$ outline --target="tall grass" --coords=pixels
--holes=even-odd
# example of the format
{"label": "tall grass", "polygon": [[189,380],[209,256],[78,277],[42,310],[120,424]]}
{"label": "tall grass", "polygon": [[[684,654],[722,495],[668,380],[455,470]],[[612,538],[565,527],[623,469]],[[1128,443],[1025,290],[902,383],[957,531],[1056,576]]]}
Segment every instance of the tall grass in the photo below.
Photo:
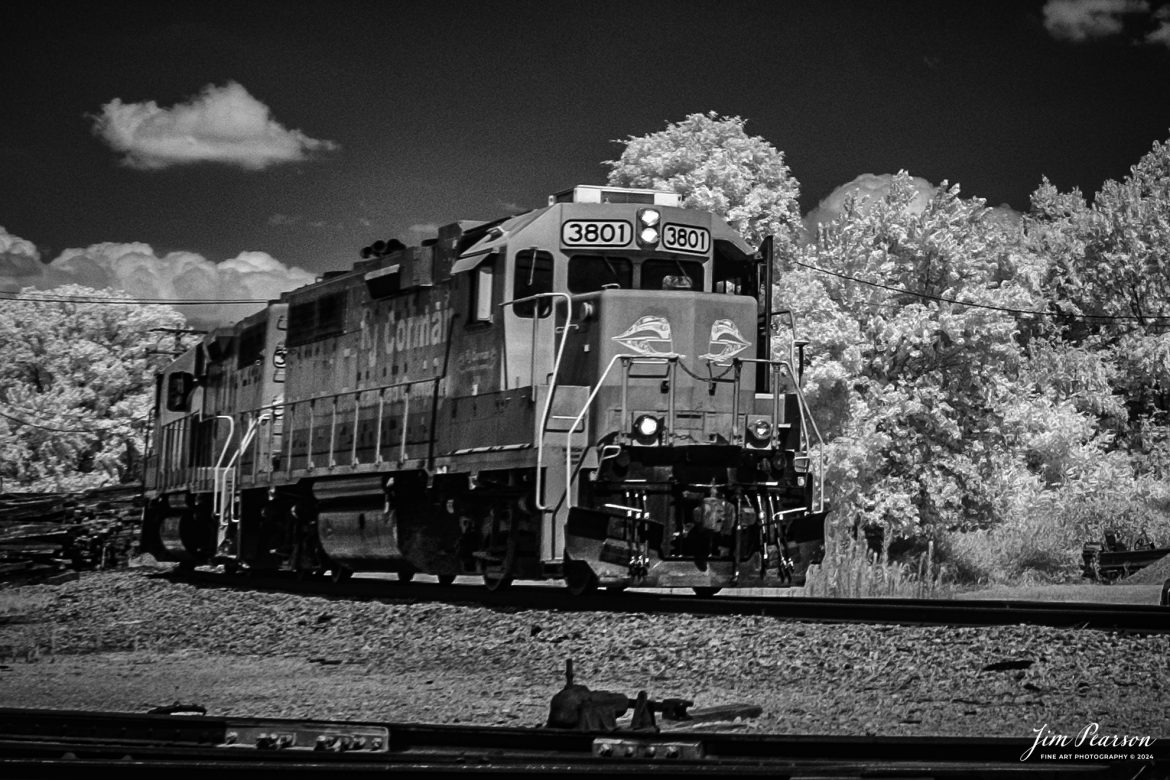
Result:
{"label": "tall grass", "polygon": [[947,567],[935,562],[933,541],[929,543],[925,552],[914,562],[888,562],[888,546],[879,554],[872,551],[864,538],[855,539],[846,534],[827,537],[825,556],[821,563],[810,566],[806,576],[805,594],[809,596],[841,598],[872,598],[876,597],[933,599],[952,597],[952,589],[947,580]]}

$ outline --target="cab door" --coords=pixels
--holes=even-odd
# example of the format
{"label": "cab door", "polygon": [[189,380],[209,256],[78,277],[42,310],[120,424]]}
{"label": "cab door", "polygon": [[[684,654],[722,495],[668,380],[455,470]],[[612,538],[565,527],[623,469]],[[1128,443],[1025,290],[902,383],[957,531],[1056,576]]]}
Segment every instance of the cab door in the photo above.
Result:
{"label": "cab door", "polygon": [[[509,258],[510,278],[504,313],[507,352],[505,386],[511,388],[547,385],[554,367],[557,338],[557,300],[547,294],[554,290],[554,254],[534,247],[514,251]],[[563,312],[563,302],[559,307]]]}

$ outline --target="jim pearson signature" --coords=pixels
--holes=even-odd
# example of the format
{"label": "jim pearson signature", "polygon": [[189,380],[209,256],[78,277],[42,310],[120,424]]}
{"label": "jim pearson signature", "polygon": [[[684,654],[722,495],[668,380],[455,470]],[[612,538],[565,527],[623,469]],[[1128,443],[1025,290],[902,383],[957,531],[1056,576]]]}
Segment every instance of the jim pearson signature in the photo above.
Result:
{"label": "jim pearson signature", "polygon": [[[1032,729],[1035,735],[1033,744],[1021,755],[1020,760],[1025,761],[1029,759],[1037,748],[1045,748],[1078,747],[1087,746],[1098,749],[1115,748],[1151,747],[1157,739],[1147,735],[1142,736],[1119,734],[1101,734],[1099,723],[1091,722],[1074,735],[1061,734],[1054,731],[1046,724],[1037,729]],[[1039,758],[1059,758],[1063,756],[1048,753],[1041,753]],[[1140,757],[1128,754],[1116,754],[1115,758],[1125,758]]]}

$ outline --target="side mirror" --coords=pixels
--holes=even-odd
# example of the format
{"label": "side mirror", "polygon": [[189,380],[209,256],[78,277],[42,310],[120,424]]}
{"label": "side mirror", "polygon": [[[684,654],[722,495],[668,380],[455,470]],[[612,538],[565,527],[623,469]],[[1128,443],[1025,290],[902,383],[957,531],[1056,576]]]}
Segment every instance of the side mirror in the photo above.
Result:
{"label": "side mirror", "polygon": [[177,372],[167,376],[166,409],[172,412],[184,412],[190,410],[190,396],[195,384],[193,374],[186,372]]}

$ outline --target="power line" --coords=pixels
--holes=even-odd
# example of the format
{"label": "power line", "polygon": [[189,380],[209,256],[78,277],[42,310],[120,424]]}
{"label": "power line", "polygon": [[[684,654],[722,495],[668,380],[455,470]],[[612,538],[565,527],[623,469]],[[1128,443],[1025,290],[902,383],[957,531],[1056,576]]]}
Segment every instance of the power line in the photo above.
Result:
{"label": "power line", "polygon": [[95,435],[105,433],[106,429],[74,429],[60,428],[26,420],[15,417],[0,410],[0,416],[19,424],[53,432],[68,433],[81,433]]}
{"label": "power line", "polygon": [[19,293],[0,292],[0,301],[80,303],[107,305],[170,305],[174,306],[189,305],[251,305],[268,303],[269,299],[177,299],[155,298],[108,298],[93,296],[43,296],[21,297]]}
{"label": "power line", "polygon": [[[0,292],[0,301],[78,303],[105,305],[169,305],[174,306],[197,305],[252,305],[269,303],[269,299],[179,299],[157,298],[104,298],[92,296],[50,296],[21,297],[18,293]],[[794,265],[868,286],[906,295],[964,306],[1003,312],[1021,316],[1052,317],[1058,314],[1050,311],[1027,310],[961,300],[907,289],[860,278],[791,259]],[[1170,315],[1101,315],[1080,313],[1073,318],[1112,321],[1135,321],[1170,320]]]}
{"label": "power line", "polygon": [[[64,418],[67,424],[84,424],[90,422],[94,422],[101,426],[109,426],[114,425],[115,421],[95,417],[95,413],[91,411],[88,416],[84,416],[84,411],[77,414],[66,412],[57,413],[57,415]],[[11,402],[7,402],[6,406],[8,413],[23,415],[27,417],[34,417],[43,411],[14,406]],[[8,414],[9,419],[14,419]],[[0,414],[5,414],[1,410]]]}
{"label": "power line", "polygon": [[[898,293],[941,302],[945,302],[969,307],[986,309],[1021,315],[1041,317],[1057,317],[1057,313],[1047,311],[1025,310],[966,301],[920,292],[859,278],[798,261],[792,260],[793,264],[818,272],[834,276],[861,284]],[[1134,315],[1109,315],[1079,314],[1074,318],[1120,321],[1170,320],[1170,316],[1154,315],[1142,317]]]}

